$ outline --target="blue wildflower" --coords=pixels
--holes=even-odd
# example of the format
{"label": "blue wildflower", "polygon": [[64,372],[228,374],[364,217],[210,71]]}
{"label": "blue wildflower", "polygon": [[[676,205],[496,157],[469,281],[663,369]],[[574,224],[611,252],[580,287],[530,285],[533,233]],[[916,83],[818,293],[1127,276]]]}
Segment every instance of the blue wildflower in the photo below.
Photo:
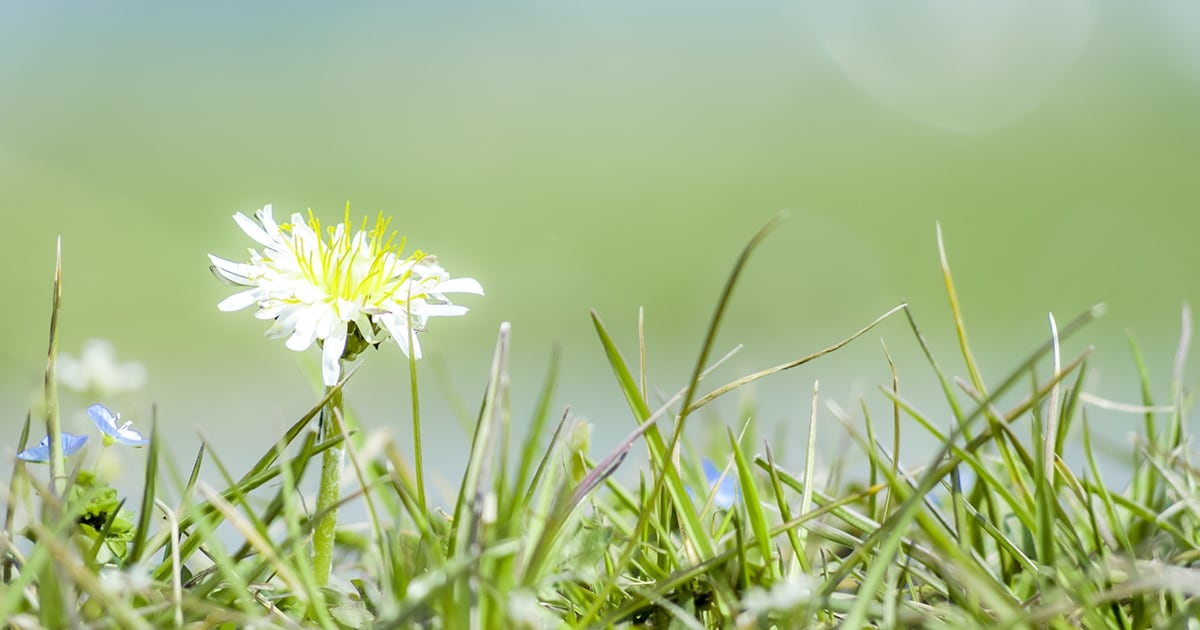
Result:
{"label": "blue wildflower", "polygon": [[[42,463],[49,461],[50,457],[50,437],[46,435],[37,446],[26,449],[17,454],[18,458],[29,462]],[[68,457],[78,452],[84,445],[89,437],[85,435],[77,435],[61,432],[61,441],[63,454]]]}
{"label": "blue wildflower", "polygon": [[106,446],[110,445],[115,442],[131,446],[146,446],[150,441],[144,437],[141,433],[131,427],[131,421],[120,425],[120,413],[116,414],[101,404],[95,404],[87,409],[88,414],[101,432],[104,433],[104,442]]}
{"label": "blue wildflower", "polygon": [[[704,458],[702,462],[703,471],[708,485],[713,496],[712,502],[714,506],[726,510],[731,509],[739,494],[736,480],[732,472],[721,481],[721,472],[710,459]],[[716,484],[720,480],[719,486]]]}

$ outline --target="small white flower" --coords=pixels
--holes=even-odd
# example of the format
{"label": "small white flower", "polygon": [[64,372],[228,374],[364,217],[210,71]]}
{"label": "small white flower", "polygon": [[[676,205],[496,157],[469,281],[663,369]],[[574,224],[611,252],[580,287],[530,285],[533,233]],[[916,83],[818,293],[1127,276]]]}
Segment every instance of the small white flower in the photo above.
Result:
{"label": "small white flower", "polygon": [[153,584],[152,576],[148,568],[139,564],[122,568],[111,567],[105,567],[100,570],[99,577],[99,586],[112,595],[121,596],[148,590]]}
{"label": "small white flower", "polygon": [[745,609],[745,614],[751,616],[758,616],[773,611],[779,612],[793,610],[807,603],[812,599],[813,591],[812,581],[807,576],[794,574],[784,580],[772,585],[769,590],[759,587],[751,587],[744,596],[742,602]]}
{"label": "small white flower", "polygon": [[109,396],[143,388],[147,378],[146,370],[141,363],[134,361],[121,363],[117,359],[115,348],[111,342],[103,339],[91,339],[84,343],[81,354],[78,358],[65,353],[59,356],[56,363],[56,373],[60,384],[71,390]]}
{"label": "small white flower", "polygon": [[544,606],[538,599],[535,594],[527,590],[513,590],[508,599],[508,620],[515,628],[523,630],[552,629],[567,627],[562,620]]}
{"label": "small white flower", "polygon": [[[462,315],[469,309],[451,303],[446,293],[484,293],[480,284],[472,278],[451,278],[433,256],[418,252],[401,259],[404,241],[396,242],[396,232],[387,233],[389,221],[381,215],[369,232],[365,218],[362,227],[354,232],[347,209],[344,221],[329,229],[327,241],[321,234],[321,227],[310,211],[307,223],[300,214],[293,214],[290,223],[276,224],[270,204],[256,212],[253,220],[241,213],[233,215],[237,224],[263,248],[249,250],[249,263],[236,263],[210,254],[214,274],[232,284],[249,287],[217,304],[221,311],[235,311],[257,304],[256,318],[275,321],[266,334],[276,338],[287,337],[286,347],[301,352],[318,340],[322,347],[322,374],[325,385],[335,385],[340,375],[340,359],[356,354],[366,344],[377,344],[391,336],[407,356],[422,357],[415,333],[424,329],[430,317]],[[414,343],[409,347],[410,325]],[[347,354],[347,341],[355,341]]]}

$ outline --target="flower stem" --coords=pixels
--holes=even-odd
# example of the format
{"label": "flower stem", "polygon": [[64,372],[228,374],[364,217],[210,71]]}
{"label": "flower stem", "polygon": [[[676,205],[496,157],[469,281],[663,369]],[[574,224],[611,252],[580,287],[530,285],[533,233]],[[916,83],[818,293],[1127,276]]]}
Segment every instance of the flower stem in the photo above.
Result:
{"label": "flower stem", "polygon": [[[319,587],[327,584],[332,565],[336,520],[336,508],[339,498],[340,469],[342,462],[343,450],[340,446],[326,449],[322,456],[322,467],[316,512],[319,516],[313,539],[314,551],[313,562],[315,578]],[[342,435],[342,393],[340,389],[332,394],[324,411],[322,441]]]}
{"label": "flower stem", "polygon": [[[423,469],[423,456],[419,397],[417,384],[416,359],[410,355],[409,360],[409,367],[411,394],[415,469],[418,498],[418,503],[422,514],[428,514]],[[410,325],[410,347],[412,347],[411,337],[412,333]]]}

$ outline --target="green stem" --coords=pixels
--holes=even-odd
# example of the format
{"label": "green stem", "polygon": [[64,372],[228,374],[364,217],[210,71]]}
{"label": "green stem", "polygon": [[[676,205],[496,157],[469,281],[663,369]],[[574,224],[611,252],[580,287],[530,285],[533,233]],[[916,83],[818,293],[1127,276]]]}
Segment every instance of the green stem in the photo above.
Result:
{"label": "green stem", "polygon": [[[314,553],[313,561],[315,577],[319,586],[327,585],[332,565],[336,520],[336,508],[339,498],[339,486],[343,449],[339,446],[325,450],[323,454],[319,493],[316,513],[320,516],[313,537]],[[342,435],[342,392],[340,389],[331,395],[324,412],[324,424],[323,439]],[[329,387],[325,392],[329,395]]]}
{"label": "green stem", "polygon": [[[412,418],[414,449],[414,460],[418,497],[418,501],[422,514],[428,513],[424,480],[420,409],[417,381],[416,358],[410,355],[409,360],[409,365],[412,411]],[[410,349],[412,346],[412,332],[410,326]]]}
{"label": "green stem", "polygon": [[[58,328],[61,303],[62,257],[61,236],[57,243],[56,263],[52,297],[52,306],[48,352],[44,384],[44,410],[49,443],[50,491],[58,498],[66,497],[68,479],[66,463],[61,440],[62,431],[58,400],[55,369],[58,341]],[[61,627],[67,623],[68,602],[74,598],[59,572],[57,562],[51,562],[42,567],[39,581],[40,615],[42,625],[46,627]],[[56,501],[43,502],[43,522],[57,522],[61,515],[52,506],[62,507]]]}
{"label": "green stem", "polygon": [[44,399],[46,423],[49,440],[49,461],[51,472],[51,488],[55,495],[61,497],[65,495],[68,478],[65,458],[63,453],[61,439],[62,431],[57,392],[57,382],[55,376],[55,363],[57,351],[59,314],[61,306],[62,255],[61,236],[58,241],[55,274],[53,287],[49,345],[44,385]]}

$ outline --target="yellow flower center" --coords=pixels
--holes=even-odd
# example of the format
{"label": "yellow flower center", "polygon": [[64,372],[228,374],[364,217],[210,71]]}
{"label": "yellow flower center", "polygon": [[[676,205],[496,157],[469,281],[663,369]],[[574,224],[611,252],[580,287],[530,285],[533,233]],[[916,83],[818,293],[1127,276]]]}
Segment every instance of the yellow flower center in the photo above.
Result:
{"label": "yellow flower center", "polygon": [[313,244],[306,234],[300,235],[292,224],[281,224],[280,229],[290,237],[286,240],[300,266],[301,272],[310,283],[324,290],[328,298],[336,303],[342,300],[362,306],[369,304],[376,304],[389,299],[404,286],[411,275],[412,264],[425,256],[418,250],[406,259],[401,257],[407,240],[401,237],[397,243],[398,231],[388,231],[392,219],[379,213],[372,228],[368,218],[364,217],[360,228],[355,232],[347,206],[343,222],[326,229],[328,240],[322,237],[322,226],[310,209],[307,225],[317,239]]}

